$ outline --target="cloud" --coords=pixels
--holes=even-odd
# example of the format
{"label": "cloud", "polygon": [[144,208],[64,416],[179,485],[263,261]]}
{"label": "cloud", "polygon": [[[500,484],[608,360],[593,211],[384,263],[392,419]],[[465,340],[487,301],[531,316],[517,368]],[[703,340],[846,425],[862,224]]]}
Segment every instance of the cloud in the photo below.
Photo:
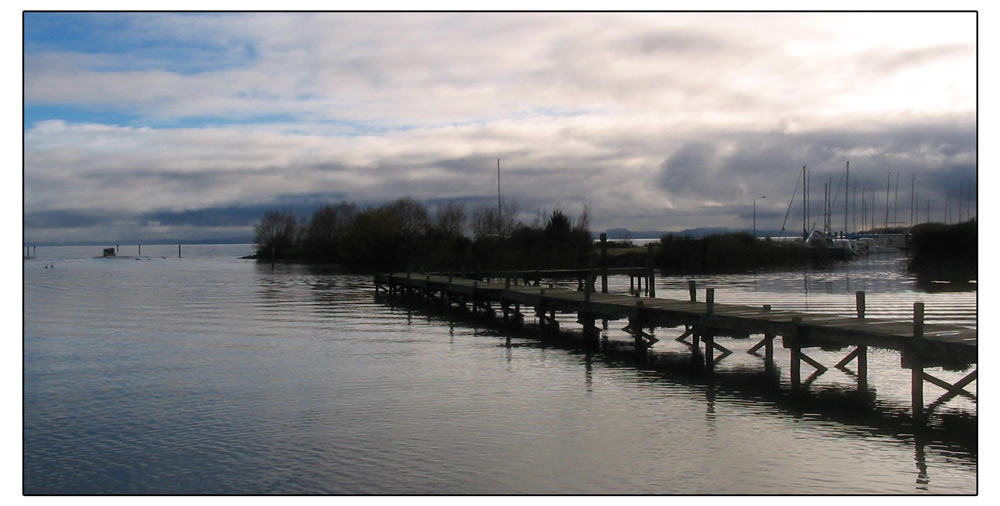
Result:
{"label": "cloud", "polygon": [[[942,200],[976,175],[975,16],[874,13],[717,13],[139,13],[54,16],[41,13],[26,16],[25,68],[24,195],[26,233],[109,215],[141,217],[160,212],[158,223],[180,226],[247,226],[243,211],[278,202],[278,196],[323,196],[360,202],[388,201],[406,195],[431,203],[446,199],[491,199],[496,189],[496,159],[501,159],[504,197],[518,200],[525,209],[562,207],[572,214],[589,203],[595,227],[666,228],[739,225],[753,196],[769,195],[758,207],[758,217],[781,213],[801,165],[808,165],[816,181],[839,176],[847,159],[852,163],[852,183],[875,188],[885,184],[885,172],[914,175],[923,196]],[[891,23],[898,31],[875,30]]]}

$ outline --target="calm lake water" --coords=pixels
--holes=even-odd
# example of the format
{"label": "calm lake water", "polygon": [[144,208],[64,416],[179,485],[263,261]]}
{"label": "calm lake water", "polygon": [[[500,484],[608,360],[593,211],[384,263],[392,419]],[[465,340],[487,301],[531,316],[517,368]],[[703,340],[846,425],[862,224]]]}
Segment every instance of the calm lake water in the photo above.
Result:
{"label": "calm lake water", "polygon": [[[803,397],[789,394],[788,353],[776,345],[774,371],[766,373],[762,357],[745,353],[760,338],[719,340],[735,352],[721,361],[711,377],[697,370],[687,347],[674,340],[680,329],[657,329],[653,356],[641,363],[628,350],[623,320],[608,322],[604,346],[591,350],[572,337],[579,326],[572,315],[561,315],[568,337],[547,341],[528,328],[512,334],[481,320],[375,298],[371,277],[339,274],[305,266],[268,266],[237,258],[252,252],[249,245],[185,246],[179,259],[176,246],[142,246],[143,258],[99,259],[99,247],[37,248],[37,258],[24,260],[23,409],[23,493],[32,494],[972,494],[977,493],[977,401],[960,396],[937,408],[927,429],[915,430],[909,421],[909,372],[900,368],[897,352],[869,350],[869,393],[858,393],[852,366],[816,377]],[[798,271],[697,278],[699,288],[715,287],[717,301],[760,304],[819,312],[853,314],[855,290],[866,290],[870,317],[908,317],[914,301],[926,302],[929,319],[976,326],[976,292],[939,287],[929,294],[904,270],[901,256],[879,256],[817,272]],[[687,299],[687,278],[659,278],[656,296]],[[823,364],[837,364],[845,352],[808,352]],[[626,293],[629,278],[613,277],[610,291]],[[966,373],[930,370],[943,378],[957,379]],[[929,385],[925,395],[929,403],[943,391]],[[123,247],[120,255],[136,255],[135,247]]]}

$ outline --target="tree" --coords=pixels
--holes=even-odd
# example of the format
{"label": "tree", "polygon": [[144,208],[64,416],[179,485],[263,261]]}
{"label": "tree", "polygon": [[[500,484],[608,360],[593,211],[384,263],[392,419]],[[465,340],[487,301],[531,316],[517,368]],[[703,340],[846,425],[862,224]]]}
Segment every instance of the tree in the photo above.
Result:
{"label": "tree", "polygon": [[405,236],[416,236],[424,234],[428,229],[430,225],[430,219],[429,214],[425,205],[408,196],[396,200],[379,208],[394,215],[398,220],[401,232]]}
{"label": "tree", "polygon": [[434,226],[440,233],[446,237],[460,237],[464,235],[466,218],[465,211],[465,204],[457,202],[450,201],[438,206],[434,219]]}
{"label": "tree", "polygon": [[350,224],[345,239],[341,244],[341,254],[346,261],[355,265],[382,268],[396,267],[402,256],[409,253],[404,247],[401,241],[402,235],[402,225],[398,216],[384,207],[369,209],[359,213]]}
{"label": "tree", "polygon": [[293,252],[298,229],[297,217],[290,211],[283,213],[275,211],[267,211],[261,219],[255,226],[255,240],[258,258],[264,259],[271,258],[288,258]]}
{"label": "tree", "polygon": [[493,236],[502,237],[509,237],[513,232],[518,224],[517,216],[520,212],[520,208],[515,201],[501,204],[502,215],[500,215],[500,210],[490,205],[482,205],[476,208],[472,214],[471,225],[474,237],[477,239]]}
{"label": "tree", "polygon": [[327,205],[319,209],[314,213],[310,222],[303,229],[302,247],[306,256],[311,260],[328,261],[336,261],[338,257],[339,242],[346,234],[348,228],[358,212],[357,207],[354,203],[343,202],[336,205]]}

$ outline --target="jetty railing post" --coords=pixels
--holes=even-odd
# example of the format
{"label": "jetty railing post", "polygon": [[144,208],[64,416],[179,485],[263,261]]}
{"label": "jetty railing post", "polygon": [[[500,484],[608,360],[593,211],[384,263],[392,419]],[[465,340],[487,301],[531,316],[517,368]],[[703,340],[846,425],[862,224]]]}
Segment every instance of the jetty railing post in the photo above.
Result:
{"label": "jetty railing post", "polygon": [[601,257],[602,279],[602,293],[608,293],[608,269],[607,246],[607,233],[600,233],[601,249]]}
{"label": "jetty railing post", "polygon": [[688,280],[688,285],[690,298],[690,302],[697,302],[696,289],[696,281],[692,280]]}
{"label": "jetty railing post", "polygon": [[865,298],[865,291],[856,291],[856,304],[857,316],[860,320],[865,318],[865,311],[866,307]]}
{"label": "jetty railing post", "polygon": [[714,288],[706,288],[706,314],[710,316],[714,314]]}
{"label": "jetty railing post", "polygon": [[924,328],[924,303],[920,302],[915,302],[913,308],[914,313],[913,328],[913,337],[922,337]]}

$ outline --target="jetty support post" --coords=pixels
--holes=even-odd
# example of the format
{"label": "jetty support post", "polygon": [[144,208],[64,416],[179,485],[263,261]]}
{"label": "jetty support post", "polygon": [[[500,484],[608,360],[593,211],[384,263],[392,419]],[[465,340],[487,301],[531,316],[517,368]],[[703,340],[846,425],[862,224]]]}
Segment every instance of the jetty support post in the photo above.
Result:
{"label": "jetty support post", "polygon": [[696,287],[696,280],[688,280],[688,286],[690,298],[690,302],[697,302]]}
{"label": "jetty support post", "polygon": [[[799,341],[799,336],[800,332],[797,327],[791,340],[790,355],[790,378],[792,391],[795,392],[799,391],[801,387],[801,347]],[[801,317],[792,317],[793,323],[798,324],[802,321]]]}
{"label": "jetty support post", "polygon": [[[774,344],[775,334],[765,334],[763,339],[748,350],[747,353],[751,354],[755,354],[761,347],[765,347],[765,371],[769,373],[773,370]],[[762,306],[762,310],[765,314],[771,312],[772,306],[768,304]]]}
{"label": "jetty support post", "polygon": [[712,372],[714,368],[714,350],[715,346],[714,341],[714,335],[710,330],[706,329],[703,334],[703,338],[705,349],[705,371]]}
{"label": "jetty support post", "polygon": [[856,291],[856,306],[857,316],[860,320],[865,318],[865,305],[866,307],[865,298],[865,291]]}
{"label": "jetty support post", "polygon": [[922,337],[924,332],[924,303],[920,302],[915,302],[913,308],[914,317],[913,322],[913,337]]}
{"label": "jetty support post", "polygon": [[654,261],[653,244],[647,244],[647,257],[646,261],[647,279],[647,296],[655,299],[655,276]]}
{"label": "jetty support post", "polygon": [[602,293],[608,293],[608,267],[607,244],[607,233],[601,233],[600,236],[601,266],[601,289]]}
{"label": "jetty support post", "polygon": [[[947,367],[938,360],[928,358],[915,353],[909,353],[904,350],[901,357],[901,366],[911,370],[911,396],[913,419],[916,424],[924,424],[935,407],[961,394],[975,400],[977,396],[964,388],[977,379],[978,371],[974,369],[960,380],[954,383],[940,379],[926,372],[927,368],[940,366]],[[924,400],[924,383],[929,383],[942,389],[946,392],[928,405]]]}
{"label": "jetty support post", "polygon": [[[914,421],[921,424],[924,420],[923,381],[923,364],[918,360],[913,360],[910,365],[911,371],[911,401]],[[916,302],[913,307],[913,337],[923,337],[924,303]]]}
{"label": "jetty support post", "polygon": [[922,423],[925,419],[923,395],[923,366],[919,361],[915,360],[911,365],[911,394],[912,414],[914,422],[918,423]]}

